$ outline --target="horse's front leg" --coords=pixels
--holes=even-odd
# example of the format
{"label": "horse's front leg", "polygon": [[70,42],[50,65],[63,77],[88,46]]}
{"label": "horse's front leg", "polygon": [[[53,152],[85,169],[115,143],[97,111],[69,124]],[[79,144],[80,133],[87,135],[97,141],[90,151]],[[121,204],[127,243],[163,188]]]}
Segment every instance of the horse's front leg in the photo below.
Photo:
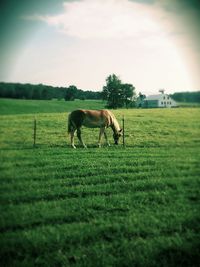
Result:
{"label": "horse's front leg", "polygon": [[77,130],[77,136],[81,144],[84,148],[88,148],[87,147],[84,143],[81,136],[81,131],[79,127]]}
{"label": "horse's front leg", "polygon": [[105,129],[106,128],[102,127],[100,129],[99,135],[98,146],[101,147],[101,142],[102,136],[104,133]]}
{"label": "horse's front leg", "polygon": [[108,140],[107,135],[104,129],[104,135],[107,145],[110,146],[110,144]]}

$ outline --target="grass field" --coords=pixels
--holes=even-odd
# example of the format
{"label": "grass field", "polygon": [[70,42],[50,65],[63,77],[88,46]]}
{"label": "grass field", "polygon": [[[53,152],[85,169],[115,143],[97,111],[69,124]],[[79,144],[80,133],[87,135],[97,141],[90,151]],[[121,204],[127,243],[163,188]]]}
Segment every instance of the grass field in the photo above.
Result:
{"label": "grass field", "polygon": [[19,114],[30,114],[47,113],[51,113],[68,112],[74,109],[82,108],[84,106],[85,109],[93,109],[91,108],[99,109],[104,108],[105,104],[102,100],[97,101],[87,100],[88,101],[80,100],[71,101],[57,100],[58,99],[52,100],[25,100],[19,99],[15,100],[11,99],[0,99],[0,114],[3,115],[14,114],[12,115]]}
{"label": "grass field", "polygon": [[[70,148],[66,125],[68,112],[75,108],[102,108],[104,103],[93,101],[77,101],[67,103],[63,101],[44,101],[0,100],[0,149],[1,162],[0,169],[1,210],[0,225],[0,258],[1,266],[124,266],[200,266],[200,234],[199,230],[200,208],[199,201],[200,169],[199,165],[200,153],[200,108],[195,108],[128,110],[113,110],[120,124],[123,114],[125,117],[125,130],[126,147],[116,146],[97,148],[98,130],[83,129],[83,138],[89,149],[78,148],[74,150]],[[33,121],[36,116],[37,123],[37,146],[33,149]],[[108,129],[108,137],[112,142],[112,131]]]}

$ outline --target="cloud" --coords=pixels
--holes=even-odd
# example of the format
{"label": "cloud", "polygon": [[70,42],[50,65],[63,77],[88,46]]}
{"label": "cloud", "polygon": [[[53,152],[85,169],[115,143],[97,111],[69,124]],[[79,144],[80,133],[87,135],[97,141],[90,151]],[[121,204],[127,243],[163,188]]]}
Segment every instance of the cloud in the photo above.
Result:
{"label": "cloud", "polygon": [[[30,70],[30,77],[33,77],[33,73],[38,75],[37,82],[42,81],[44,77],[52,83],[65,84],[69,80],[69,84],[73,81],[79,88],[99,88],[103,83],[106,75],[113,72],[121,76],[122,80],[132,83],[141,90],[153,90],[164,87],[174,89],[192,88],[190,78],[193,72],[185,63],[174,43],[175,35],[178,39],[183,33],[184,27],[176,27],[171,17],[175,12],[169,11],[166,7],[163,7],[164,0],[153,0],[151,1],[143,0],[132,1],[128,0],[84,0],[80,1],[64,2],[62,11],[58,14],[50,15],[34,15],[26,17],[26,19],[33,20],[42,21],[50,27],[44,27],[44,30],[38,38],[36,44],[34,42],[24,56],[24,60],[20,57],[21,65],[17,68],[15,77],[24,76],[24,71]],[[45,67],[39,69],[37,62],[41,62],[41,58],[45,64]],[[25,63],[29,64],[35,61],[35,65],[31,64],[28,69]],[[184,39],[180,47],[186,46]],[[40,47],[41,52],[37,52]],[[176,33],[178,28],[179,34]]]}
{"label": "cloud", "polygon": [[99,0],[82,0],[84,1],[70,2],[63,3],[64,13],[52,16],[33,16],[28,19],[35,19],[44,21],[50,25],[56,27],[61,32],[67,35],[83,39],[94,38],[114,38],[118,39],[129,38],[138,38],[142,36],[149,36],[161,34],[160,26],[153,20],[154,12],[153,8],[149,10],[150,7],[145,5],[141,9],[141,4],[128,1],[129,0],[109,0],[105,1]]}

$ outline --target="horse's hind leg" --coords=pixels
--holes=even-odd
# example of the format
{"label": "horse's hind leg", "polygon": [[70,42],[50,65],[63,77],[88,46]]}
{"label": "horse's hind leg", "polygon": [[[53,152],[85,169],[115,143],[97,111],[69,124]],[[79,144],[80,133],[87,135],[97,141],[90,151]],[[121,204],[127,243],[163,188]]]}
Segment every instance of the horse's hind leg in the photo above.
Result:
{"label": "horse's hind leg", "polygon": [[77,148],[76,147],[74,143],[74,138],[75,130],[71,130],[70,134],[71,136],[71,145],[73,148]]}
{"label": "horse's hind leg", "polygon": [[84,148],[87,148],[83,141],[81,135],[81,131],[79,127],[77,130],[77,136],[81,144]]}

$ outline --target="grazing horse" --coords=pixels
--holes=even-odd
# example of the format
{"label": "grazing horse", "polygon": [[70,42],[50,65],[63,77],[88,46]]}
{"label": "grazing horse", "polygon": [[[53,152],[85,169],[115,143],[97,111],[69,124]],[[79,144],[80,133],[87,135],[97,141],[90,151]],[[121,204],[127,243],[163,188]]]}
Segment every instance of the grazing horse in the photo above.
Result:
{"label": "grazing horse", "polygon": [[105,130],[107,129],[105,128],[111,127],[113,132],[113,138],[116,145],[118,144],[119,137],[120,137],[122,133],[122,129],[120,129],[120,127],[115,117],[110,111],[106,110],[84,110],[80,109],[82,110],[77,110],[73,111],[69,114],[68,121],[68,132],[71,136],[71,147],[76,148],[74,144],[74,136],[76,129],[77,131],[77,136],[79,140],[83,147],[86,147],[81,137],[81,127],[84,126],[90,128],[100,128],[99,138],[98,140],[98,144],[99,148],[101,145],[101,141],[103,133],[107,142],[108,146],[109,144]]}

